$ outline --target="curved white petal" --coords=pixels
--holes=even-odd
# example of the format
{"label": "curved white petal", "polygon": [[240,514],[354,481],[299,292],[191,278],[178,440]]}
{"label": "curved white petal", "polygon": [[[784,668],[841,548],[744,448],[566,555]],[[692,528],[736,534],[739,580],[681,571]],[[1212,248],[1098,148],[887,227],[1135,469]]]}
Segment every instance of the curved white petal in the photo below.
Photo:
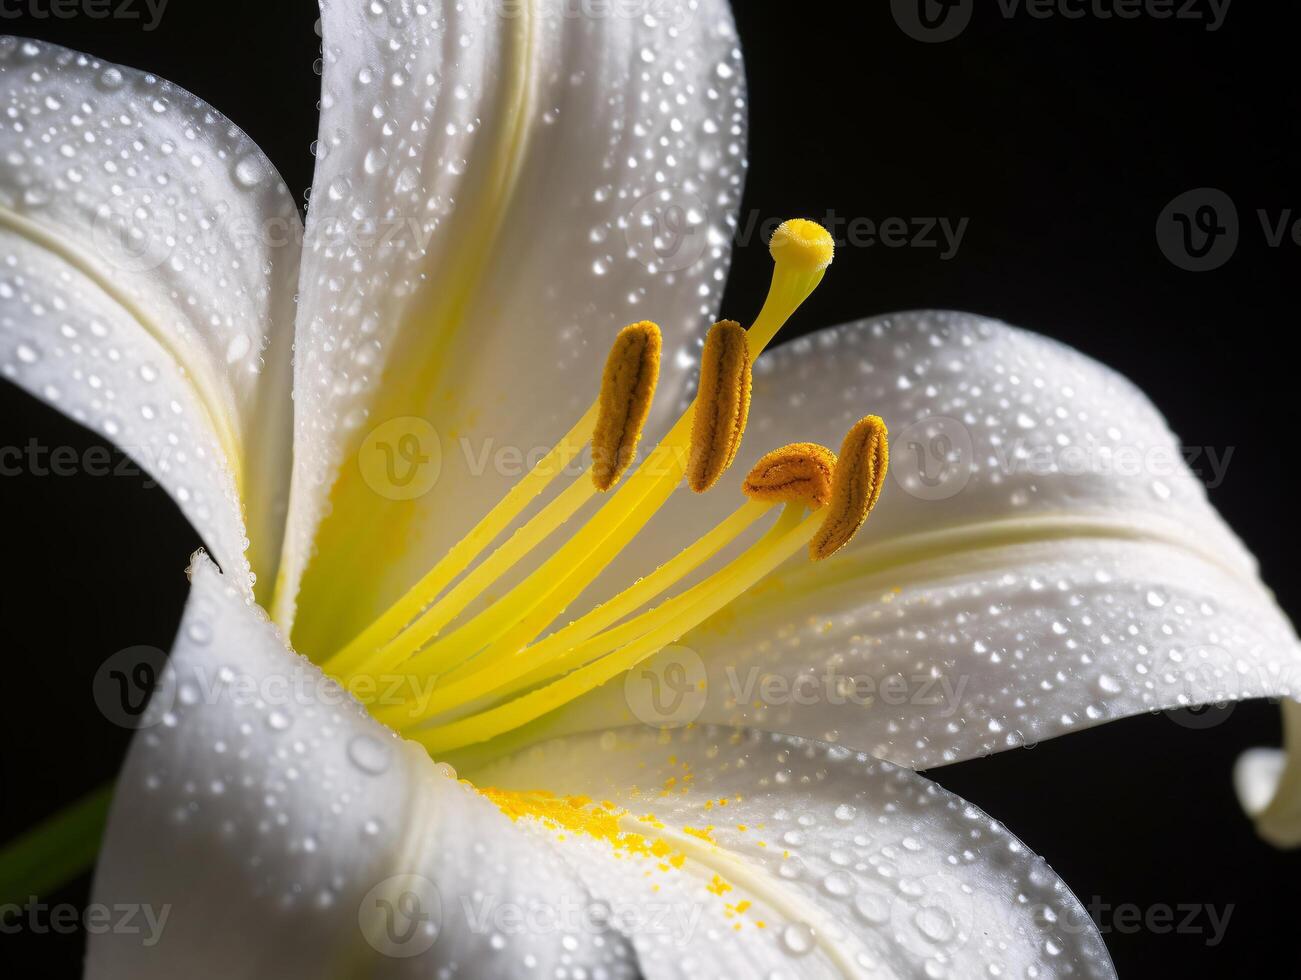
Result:
{"label": "curved white petal", "polygon": [[1242,807],[1255,820],[1259,835],[1279,847],[1301,847],[1301,704],[1294,700],[1286,700],[1282,702],[1285,749],[1251,749],[1240,757],[1235,768],[1235,784]]}
{"label": "curved white petal", "polygon": [[[512,3],[328,2],[323,4],[325,68],[322,116],[297,332],[297,447],[291,537],[303,543],[314,536],[337,476],[327,521],[299,603],[306,613],[294,637],[310,653],[356,630],[381,601],[419,576],[514,484],[529,457],[554,445],[591,404],[614,332],[631,321],[655,319],[665,332],[665,407],[721,295],[743,171],[745,109],[740,56],[727,0],[585,5],[553,0]],[[361,477],[354,454],[363,438],[394,419],[415,418],[374,436],[397,447],[402,435],[418,434],[422,453],[439,457],[412,482],[376,487]],[[302,566],[291,559],[276,610],[277,621],[289,622]],[[384,566],[355,575],[361,549],[384,546]],[[672,220],[656,250],[654,218]]]}
{"label": "curved white petal", "polygon": [[90,935],[87,974],[90,978],[172,978],[196,973],[231,978],[358,976],[439,976],[441,970],[477,977],[514,977],[531,971],[629,975],[631,959],[621,938],[598,929],[496,930],[500,916],[478,914],[492,900],[524,910],[566,902],[582,907],[587,897],[572,875],[483,798],[432,763],[423,751],[376,724],[352,698],[285,646],[276,628],[200,555],[192,569],[192,593],[165,680],[151,705],[120,778],[93,890],[94,902],[139,909],[137,931],[111,930]]}
{"label": "curved white petal", "polygon": [[583,795],[595,810],[630,812],[627,827],[667,846],[650,856],[526,816],[519,819],[570,859],[630,935],[645,977],[748,976],[844,977],[1113,976],[1110,959],[1094,924],[1063,882],[1002,825],[918,775],[849,751],[795,738],[711,728],[662,733],[636,728],[552,741],[490,766],[473,777],[495,787]]}
{"label": "curved white petal", "polygon": [[5,38],[0,39],[0,360],[6,377],[117,443],[170,492],[227,569],[248,587],[243,524],[247,526],[253,568],[271,584],[278,557],[289,478],[291,320],[302,228],[293,201],[271,164],[241,131],[196,97],[151,75],[35,41]]}
{"label": "curved white petal", "polygon": [[[1256,576],[1255,563],[1207,501],[1161,417],[1131,383],[1061,344],[987,320],[958,314],[918,313],[847,325],[766,354],[755,385],[753,418],[733,484],[757,455],[789,441],[811,439],[835,446],[852,421],[869,412],[883,416],[892,432],[891,474],[877,509],[850,549],[816,566],[799,557],[715,618],[647,666],[654,676],[698,666],[705,687],[691,717],[835,741],[909,767],[923,768],[994,752],[1136,713],[1245,698],[1301,695],[1301,648],[1292,627]],[[646,719],[631,711],[622,678],[530,733],[532,737]],[[736,505],[736,489],[689,500],[656,521],[639,555],[641,575],[653,564],[650,547],[670,548],[700,523],[686,508],[718,512]]]}

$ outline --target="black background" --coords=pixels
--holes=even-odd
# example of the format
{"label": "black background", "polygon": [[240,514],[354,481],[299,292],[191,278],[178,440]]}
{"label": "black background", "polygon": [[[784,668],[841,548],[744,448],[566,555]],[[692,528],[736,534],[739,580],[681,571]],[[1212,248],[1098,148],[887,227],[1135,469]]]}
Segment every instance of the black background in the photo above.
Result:
{"label": "black background", "polygon": [[[1292,357],[1285,353],[1296,320],[1297,244],[1269,247],[1255,213],[1298,207],[1294,141],[1296,5],[1235,2],[1216,33],[1204,21],[1006,16],[983,0],[962,37],[944,44],[921,44],[899,29],[886,2],[840,6],[738,0],[736,14],[750,79],[751,117],[747,211],[766,217],[966,217],[971,222],[957,257],[942,262],[933,248],[845,248],[793,332],[896,309],[945,306],[994,315],[1063,340],[1125,372],[1151,395],[1186,445],[1234,451],[1226,478],[1211,497],[1257,555],[1284,608],[1301,611],[1292,510],[1296,496]],[[1048,860],[1085,903],[1234,906],[1222,944],[1210,948],[1206,935],[1109,930],[1105,936],[1121,975],[1219,976],[1277,968],[1287,976],[1301,973],[1296,931],[1301,858],[1259,843],[1233,798],[1229,771],[1238,751],[1280,738],[1276,706],[1253,702],[1201,731],[1152,715],[930,774],[1002,820]],[[128,739],[96,712],[89,683],[107,654],[138,643],[169,647],[186,593],[185,558],[200,543],[164,493],[141,478],[79,478],[0,477],[3,500],[3,687],[0,837],[11,836],[113,776]],[[318,92],[316,10],[311,0],[171,0],[155,31],[129,20],[10,18],[12,11],[48,11],[45,0],[5,0],[0,31],[49,39],[174,80],[226,113],[261,145],[297,194],[310,185]],[[1177,194],[1208,185],[1229,193],[1242,216],[1241,246],[1227,266],[1205,274],[1181,271],[1163,255],[1154,232],[1158,215]],[[0,384],[0,445],[97,445],[96,438],[7,385]],[[69,976],[80,971],[81,938],[23,934],[0,938],[0,966],[34,954],[27,976]],[[765,289],[770,263],[760,242],[736,255],[724,309],[744,318]],[[90,882],[83,880],[52,899],[85,903]]]}

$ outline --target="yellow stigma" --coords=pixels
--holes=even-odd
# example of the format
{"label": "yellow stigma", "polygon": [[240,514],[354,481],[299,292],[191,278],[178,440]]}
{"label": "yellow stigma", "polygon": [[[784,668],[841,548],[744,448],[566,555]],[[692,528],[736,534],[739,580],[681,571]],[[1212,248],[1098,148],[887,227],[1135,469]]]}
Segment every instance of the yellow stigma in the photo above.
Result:
{"label": "yellow stigma", "polygon": [[831,502],[825,520],[810,544],[810,556],[815,561],[823,560],[844,547],[865,523],[881,494],[889,460],[888,433],[884,422],[878,416],[868,416],[859,421],[845,437],[834,474]]}
{"label": "yellow stigma", "polygon": [[823,271],[831,265],[835,251],[834,240],[827,230],[817,223],[804,219],[791,219],[782,224],[773,235],[770,244],[771,255],[778,264],[786,264],[793,268],[797,267],[809,271]]}
{"label": "yellow stigma", "polygon": [[713,487],[734,460],[747,423],[752,391],[752,368],[747,331],[734,321],[724,321],[714,324],[707,337],[702,358],[700,381],[691,434],[691,452],[687,472],[688,483],[693,491],[701,494]]}
{"label": "yellow stigma", "polygon": [[607,359],[599,401],[599,414],[592,438],[593,467],[592,478],[597,489],[603,492],[611,489],[635,459],[636,449],[651,406],[658,379],[662,342],[660,328],[652,322],[643,321],[626,327],[619,333]]}
{"label": "yellow stigma", "polygon": [[802,503],[811,509],[818,509],[826,506],[831,500],[837,457],[830,449],[814,443],[796,443],[775,450],[763,456],[748,474],[742,489],[749,498],[770,503]]}

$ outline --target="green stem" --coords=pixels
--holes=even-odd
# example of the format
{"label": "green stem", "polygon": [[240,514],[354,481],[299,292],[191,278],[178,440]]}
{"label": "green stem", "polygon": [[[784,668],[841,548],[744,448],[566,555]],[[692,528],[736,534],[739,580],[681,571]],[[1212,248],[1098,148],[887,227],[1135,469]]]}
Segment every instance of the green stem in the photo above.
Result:
{"label": "green stem", "polygon": [[0,849],[0,905],[25,902],[33,896],[46,895],[90,869],[98,853],[113,794],[113,784],[108,784],[91,793]]}

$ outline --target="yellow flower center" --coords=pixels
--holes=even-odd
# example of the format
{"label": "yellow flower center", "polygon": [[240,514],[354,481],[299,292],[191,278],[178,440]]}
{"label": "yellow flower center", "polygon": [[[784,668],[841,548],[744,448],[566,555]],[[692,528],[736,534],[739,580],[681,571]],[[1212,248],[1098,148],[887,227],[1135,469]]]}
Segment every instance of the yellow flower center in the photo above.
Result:
{"label": "yellow flower center", "polygon": [[[597,401],[543,459],[403,597],[322,664],[324,669],[352,689],[357,678],[395,673],[437,681],[409,687],[424,694],[401,704],[370,705],[375,717],[436,754],[453,752],[506,734],[572,701],[647,659],[723,608],[805,546],[820,560],[842,547],[861,526],[879,495],[887,461],[885,428],[875,416],[861,421],[847,436],[839,458],[824,448],[802,443],[764,458],[746,482],[747,502],[673,558],[584,615],[545,636],[544,631],[599,576],[642,529],[685,478],[700,493],[713,486],[736,457],[749,409],[752,363],[817,286],[832,258],[831,238],[812,222],[787,222],[773,239],[774,276],[764,308],[748,331],[728,320],[711,329],[703,356],[699,394],[695,403],[617,488],[632,463],[656,386],[660,356],[660,330],[646,321],[621,330],[612,348]],[[650,607],[778,506],[782,513],[756,542],[699,582]],[[563,489],[490,552],[489,547],[557,479],[590,441],[594,461],[589,473]],[[471,616],[464,613],[525,561],[552,543],[550,553],[537,567]],[[603,506],[558,546],[550,540],[595,494],[611,491]]]}

